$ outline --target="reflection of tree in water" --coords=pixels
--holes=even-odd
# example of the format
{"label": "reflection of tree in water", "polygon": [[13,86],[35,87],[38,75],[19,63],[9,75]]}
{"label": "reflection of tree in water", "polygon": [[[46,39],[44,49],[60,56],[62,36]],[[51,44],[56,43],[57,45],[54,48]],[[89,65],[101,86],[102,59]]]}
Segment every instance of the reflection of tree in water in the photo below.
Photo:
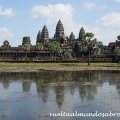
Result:
{"label": "reflection of tree in water", "polygon": [[116,87],[116,89],[118,92],[119,95],[120,93],[120,85],[119,83]]}
{"label": "reflection of tree in water", "polygon": [[94,76],[94,72],[90,71],[85,71],[80,73],[82,74],[79,76],[79,84],[78,88],[79,86],[79,91],[80,97],[82,100],[83,101],[85,99],[90,100],[94,99],[94,95],[97,93],[97,89],[96,86],[97,80],[95,79],[97,79],[95,75]]}
{"label": "reflection of tree in water", "polygon": [[116,85],[116,89],[118,92],[119,95],[120,93],[120,71],[114,71],[115,73],[113,74],[116,74],[114,80],[114,84]]}
{"label": "reflection of tree in water", "polygon": [[80,85],[79,88],[79,92],[81,100],[84,101],[84,99],[90,100],[94,99],[94,95],[97,94],[97,90],[96,85]]}
{"label": "reflection of tree in water", "polygon": [[90,71],[78,71],[74,72],[73,76],[73,80],[75,80],[79,82],[78,89],[79,87],[79,93],[82,100],[86,99],[90,100],[94,98],[94,97],[97,92],[97,85],[100,84],[98,85],[103,85],[104,81],[105,79],[106,81],[106,77],[105,72],[107,71],[94,71],[88,70]]}
{"label": "reflection of tree in water", "polygon": [[52,84],[54,82],[67,81],[71,81],[72,79],[72,72],[68,71],[63,72],[65,71],[51,71],[50,73],[49,80]]}
{"label": "reflection of tree in water", "polygon": [[94,72],[94,80],[96,80],[96,81],[100,87],[101,86],[102,86],[105,81],[106,81],[105,73],[104,69],[103,71],[97,71],[99,70],[95,71]]}
{"label": "reflection of tree in water", "polygon": [[30,80],[24,80],[22,83],[23,91],[26,92],[30,92],[31,82]]}
{"label": "reflection of tree in water", "polygon": [[56,96],[56,101],[60,109],[64,101],[64,85],[59,85],[59,83],[57,87],[56,85],[54,89]]}
{"label": "reflection of tree in water", "polygon": [[102,71],[102,79],[104,80],[103,83],[106,82],[110,83],[109,84],[109,85],[116,86],[116,90],[118,91],[118,94],[120,94],[120,71],[118,70],[111,70],[107,71]]}
{"label": "reflection of tree in water", "polygon": [[70,92],[73,97],[74,94],[76,85],[75,87],[75,83],[74,83],[70,85],[69,86]]}
{"label": "reflection of tree in water", "polygon": [[110,85],[115,85],[120,83],[120,71],[109,71],[107,74],[108,78],[107,81],[108,81]]}

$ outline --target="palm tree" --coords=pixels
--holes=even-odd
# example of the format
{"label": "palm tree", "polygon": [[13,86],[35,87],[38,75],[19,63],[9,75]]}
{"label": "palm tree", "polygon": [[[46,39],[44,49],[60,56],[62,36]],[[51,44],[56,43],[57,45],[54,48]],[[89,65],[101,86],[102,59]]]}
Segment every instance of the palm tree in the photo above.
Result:
{"label": "palm tree", "polygon": [[24,51],[25,51],[26,55],[26,59],[27,57],[27,52],[30,51],[30,44],[25,44],[22,46]]}
{"label": "palm tree", "polygon": [[[43,50],[43,44],[41,43],[37,43],[35,47],[37,51]],[[38,54],[38,59],[39,57],[39,52]]]}
{"label": "palm tree", "polygon": [[81,42],[80,46],[79,46],[82,53],[82,59],[84,55],[84,52],[87,52],[88,48],[87,47],[87,40],[85,40]]}
{"label": "palm tree", "polygon": [[94,34],[92,33],[86,33],[84,36],[82,41],[80,45],[80,49],[84,52],[87,52],[88,50],[89,55],[88,62],[88,66],[90,66],[90,62],[91,52],[92,51],[94,47],[97,42],[97,40],[98,39],[94,38]]}

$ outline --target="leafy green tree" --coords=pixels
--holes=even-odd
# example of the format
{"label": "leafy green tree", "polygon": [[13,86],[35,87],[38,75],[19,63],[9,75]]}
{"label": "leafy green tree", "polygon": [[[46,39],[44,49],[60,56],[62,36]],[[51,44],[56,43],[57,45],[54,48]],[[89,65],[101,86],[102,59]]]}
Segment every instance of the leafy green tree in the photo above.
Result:
{"label": "leafy green tree", "polygon": [[[41,43],[37,43],[35,47],[37,51],[43,50],[43,44]],[[38,59],[39,57],[39,52],[38,54]]]}
{"label": "leafy green tree", "polygon": [[69,59],[73,59],[72,58],[71,52],[67,51],[68,52],[65,52],[64,56],[65,54],[65,58]]}
{"label": "leafy green tree", "polygon": [[87,45],[87,43],[88,45],[87,40],[83,40],[80,45],[81,46],[79,46],[82,53],[82,58],[83,58],[85,51],[86,53],[88,49]]}
{"label": "leafy green tree", "polygon": [[30,44],[25,44],[22,46],[24,51],[25,51],[26,55],[27,58],[27,52],[30,51]]}
{"label": "leafy green tree", "polygon": [[120,48],[116,48],[114,51],[116,55],[119,59],[119,61],[118,61],[120,64]]}
{"label": "leafy green tree", "polygon": [[61,52],[62,51],[59,43],[55,41],[53,42],[49,42],[48,44],[48,48],[51,53],[56,53],[54,54],[59,56]]}
{"label": "leafy green tree", "polygon": [[88,65],[89,67],[90,65],[91,51],[92,51],[94,47],[97,42],[97,40],[98,39],[94,38],[94,34],[92,33],[86,33],[84,36],[82,41],[80,45],[80,49],[84,52],[87,52],[87,50],[89,54]]}

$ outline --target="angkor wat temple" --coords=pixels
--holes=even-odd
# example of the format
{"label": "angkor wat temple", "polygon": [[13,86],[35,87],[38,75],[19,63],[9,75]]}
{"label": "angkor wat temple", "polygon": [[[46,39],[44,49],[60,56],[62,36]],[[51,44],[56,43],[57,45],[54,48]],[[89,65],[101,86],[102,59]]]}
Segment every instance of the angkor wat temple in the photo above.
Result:
{"label": "angkor wat temple", "polygon": [[[70,60],[65,58],[64,55],[66,51],[72,52],[71,53],[72,57],[71,61],[78,61],[83,62],[88,60],[88,52],[84,53],[84,57],[82,57],[82,52],[80,49],[79,45],[80,45],[82,40],[85,33],[85,31],[83,27],[80,29],[79,33],[78,38],[75,38],[75,36],[73,32],[72,31],[69,37],[65,35],[64,30],[64,28],[62,22],[59,20],[56,26],[54,37],[52,38],[49,37],[49,32],[46,26],[44,24],[43,30],[38,32],[36,40],[36,44],[38,43],[42,43],[43,45],[43,49],[39,51],[36,49],[35,45],[31,45],[31,41],[29,36],[27,36],[23,37],[22,45],[17,46],[19,47],[14,47],[10,46],[8,41],[6,40],[4,41],[2,46],[0,48],[0,61],[26,61],[24,60],[33,61],[70,61]],[[110,42],[108,46],[103,45],[102,42],[98,41],[97,42],[92,52],[91,53],[91,61],[102,62],[106,61],[107,62],[117,62],[118,60],[118,56],[117,58],[114,52],[114,49],[119,46],[120,48],[120,44],[118,45],[119,40],[111,43]],[[55,53],[51,53],[48,48],[48,43],[55,41],[59,42],[62,51],[60,55],[56,55]],[[25,58],[26,54],[22,46],[25,44],[30,44],[30,49],[31,50],[27,51],[27,59]]]}

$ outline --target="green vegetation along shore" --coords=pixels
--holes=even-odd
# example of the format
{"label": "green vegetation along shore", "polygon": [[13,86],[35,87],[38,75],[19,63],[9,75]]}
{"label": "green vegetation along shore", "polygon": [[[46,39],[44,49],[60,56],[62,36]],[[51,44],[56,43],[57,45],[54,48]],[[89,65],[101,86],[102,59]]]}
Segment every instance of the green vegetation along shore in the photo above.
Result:
{"label": "green vegetation along shore", "polygon": [[[88,66],[88,63],[6,63],[2,62],[4,63],[0,63],[0,67],[84,67]],[[89,67],[120,67],[120,64],[116,63],[91,63],[91,66]]]}
{"label": "green vegetation along shore", "polygon": [[120,70],[120,64],[116,63],[91,63],[91,67],[90,65],[89,67],[87,63],[0,63],[0,72],[28,72],[32,71],[45,70],[57,70],[72,71],[87,70]]}

